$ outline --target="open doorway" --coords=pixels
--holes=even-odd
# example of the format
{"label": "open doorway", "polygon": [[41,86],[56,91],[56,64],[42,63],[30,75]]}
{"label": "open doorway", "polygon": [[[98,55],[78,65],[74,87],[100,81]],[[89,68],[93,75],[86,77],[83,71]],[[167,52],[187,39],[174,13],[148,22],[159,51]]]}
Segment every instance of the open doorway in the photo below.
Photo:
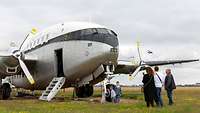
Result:
{"label": "open doorway", "polygon": [[61,49],[57,49],[59,50],[55,50],[56,62],[57,66],[56,64],[57,72],[57,77],[63,77],[64,76],[63,65],[63,50]]}

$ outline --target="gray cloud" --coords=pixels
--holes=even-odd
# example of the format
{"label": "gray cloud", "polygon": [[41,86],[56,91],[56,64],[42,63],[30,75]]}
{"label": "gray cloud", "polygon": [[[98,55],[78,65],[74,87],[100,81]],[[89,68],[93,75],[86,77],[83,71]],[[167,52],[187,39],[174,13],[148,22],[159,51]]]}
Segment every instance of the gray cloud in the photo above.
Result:
{"label": "gray cloud", "polygon": [[[120,53],[120,58],[127,58],[130,56],[136,56],[137,54],[135,50],[135,42],[138,40],[142,42],[143,51],[150,49],[154,51],[155,55],[153,56],[144,55],[144,59],[170,59],[199,57],[200,49],[199,42],[200,44],[200,35],[199,31],[200,27],[200,7],[199,9],[200,2],[197,0],[169,0],[165,1],[155,0],[128,0],[124,1],[110,0],[75,0],[71,1],[61,0],[19,0],[15,1],[9,0],[0,0],[0,10],[1,16],[0,20],[1,30],[0,36],[1,38],[0,49],[5,49],[9,48],[9,43],[14,40],[19,45],[32,28],[35,27],[40,30],[57,23],[67,21],[90,21],[107,26],[117,32],[119,37],[121,49],[124,51]],[[180,70],[184,72],[200,72],[196,67],[200,67],[200,64],[189,64],[190,65],[186,68],[175,69]],[[181,76],[181,71],[176,71]],[[188,69],[191,67],[195,69]]]}

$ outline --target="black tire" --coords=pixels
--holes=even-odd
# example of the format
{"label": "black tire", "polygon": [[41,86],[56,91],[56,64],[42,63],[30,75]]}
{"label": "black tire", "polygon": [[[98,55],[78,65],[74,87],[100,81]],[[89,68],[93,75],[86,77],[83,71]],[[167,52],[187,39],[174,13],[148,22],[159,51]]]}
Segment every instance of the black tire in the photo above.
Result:
{"label": "black tire", "polygon": [[77,97],[82,98],[84,97],[84,86],[80,87],[75,88],[75,92]]}
{"label": "black tire", "polygon": [[88,97],[92,96],[93,94],[93,86],[88,84],[85,86],[85,96]]}
{"label": "black tire", "polygon": [[7,100],[10,96],[11,92],[10,84],[6,83],[4,83],[2,87],[2,98],[3,100]]}
{"label": "black tire", "polygon": [[93,86],[88,84],[80,87],[75,88],[75,92],[77,97],[82,98],[89,97],[93,95]]}

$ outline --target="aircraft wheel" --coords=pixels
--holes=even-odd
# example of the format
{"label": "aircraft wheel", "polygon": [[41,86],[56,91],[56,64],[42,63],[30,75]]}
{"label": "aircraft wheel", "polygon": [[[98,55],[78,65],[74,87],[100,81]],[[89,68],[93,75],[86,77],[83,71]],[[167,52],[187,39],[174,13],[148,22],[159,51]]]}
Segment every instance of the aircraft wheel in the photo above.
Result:
{"label": "aircraft wheel", "polygon": [[75,92],[77,97],[82,98],[84,97],[84,86],[80,86],[82,87],[77,87],[75,88]]}
{"label": "aircraft wheel", "polygon": [[11,93],[11,91],[10,84],[6,83],[5,82],[2,86],[2,90],[1,88],[2,92],[2,99],[5,100],[9,98]]}
{"label": "aircraft wheel", "polygon": [[75,88],[76,97],[77,96],[80,98],[89,97],[93,95],[93,86],[88,84],[80,87]]}
{"label": "aircraft wheel", "polygon": [[88,97],[92,96],[93,94],[93,86],[89,84],[88,83],[85,87],[85,96]]}

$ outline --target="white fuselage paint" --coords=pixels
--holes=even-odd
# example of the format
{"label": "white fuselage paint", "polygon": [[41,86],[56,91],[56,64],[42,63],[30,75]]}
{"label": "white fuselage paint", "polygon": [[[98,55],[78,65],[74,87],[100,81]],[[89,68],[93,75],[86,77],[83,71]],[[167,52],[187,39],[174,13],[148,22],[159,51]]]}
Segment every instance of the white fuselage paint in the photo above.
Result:
{"label": "white fuselage paint", "polygon": [[[36,62],[33,67],[27,65],[33,77],[36,82],[33,86],[28,82],[25,76],[15,77],[11,77],[12,84],[19,88],[32,89],[45,89],[53,78],[57,76],[57,68],[55,50],[63,48],[63,67],[64,75],[66,78],[65,88],[71,86],[71,84],[75,84],[82,79],[86,77],[96,70],[101,64],[108,64],[108,62],[116,66],[118,55],[118,51],[117,54],[112,54],[111,51],[112,46],[108,45],[109,44],[99,42],[82,40],[74,40],[57,42],[46,44],[49,40],[70,32],[90,28],[106,28],[99,25],[88,23],[81,23],[77,22],[79,23],[74,23],[70,26],[66,26],[70,24],[61,24],[50,28],[41,33],[35,36],[30,36],[25,42],[22,47],[22,49],[25,53],[25,55],[36,55],[38,60]],[[87,46],[90,42],[91,46]],[[37,46],[42,46],[38,48]],[[28,50],[30,52],[25,52]],[[47,36],[49,37],[44,37]]]}

